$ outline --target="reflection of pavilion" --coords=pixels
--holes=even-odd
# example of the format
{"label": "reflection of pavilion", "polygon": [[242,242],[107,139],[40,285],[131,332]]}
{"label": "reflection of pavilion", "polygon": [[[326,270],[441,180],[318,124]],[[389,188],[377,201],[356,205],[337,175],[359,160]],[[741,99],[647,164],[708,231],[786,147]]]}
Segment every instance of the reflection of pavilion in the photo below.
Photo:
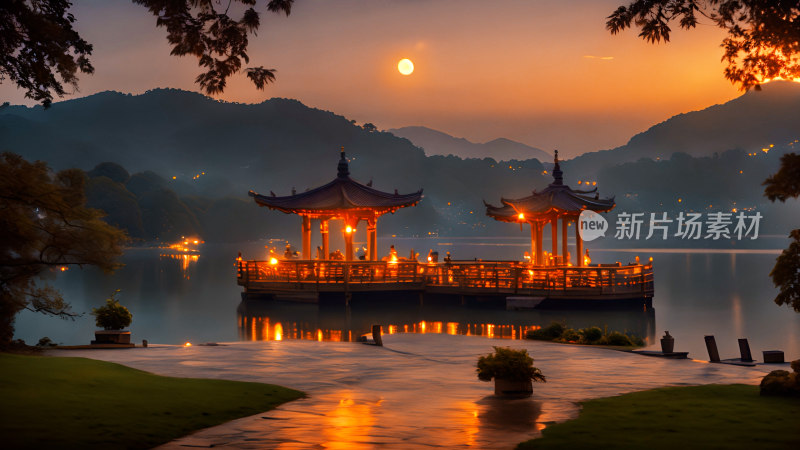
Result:
{"label": "reflection of pavilion", "polygon": [[[570,222],[574,223],[576,243],[576,266],[584,266],[583,249],[583,242],[579,232],[578,218],[583,209],[598,212],[607,212],[615,207],[614,198],[600,199],[596,189],[585,191],[572,189],[563,183],[563,177],[558,158],[558,152],[556,149],[553,173],[554,182],[540,192],[534,191],[532,195],[519,199],[501,199],[503,207],[496,207],[486,203],[487,215],[500,221],[531,224],[531,258],[535,265],[571,265],[567,249],[568,236],[567,230]],[[543,244],[543,228],[550,223],[552,239],[552,261],[548,262],[544,257]],[[561,219],[561,253],[559,258],[558,239],[558,219]],[[586,194],[596,194],[591,196]]]}
{"label": "reflection of pavilion", "polygon": [[343,233],[345,241],[345,261],[353,261],[353,235],[360,220],[367,222],[367,234],[368,248],[366,260],[377,261],[377,221],[380,216],[389,212],[393,213],[399,208],[416,205],[422,198],[422,190],[409,194],[387,193],[371,188],[371,182],[364,185],[350,178],[348,163],[343,148],[339,162],[337,178],[325,185],[299,194],[294,193],[289,196],[266,196],[250,191],[249,195],[253,197],[257,204],[289,214],[296,214],[302,216],[302,259],[307,260],[315,259],[311,251],[311,219],[318,219],[320,223],[320,230],[322,237],[322,255],[317,255],[317,259],[329,259],[329,220],[339,219],[344,222]]}
{"label": "reflection of pavilion", "polygon": [[384,334],[408,333],[480,336],[499,339],[523,339],[527,332],[548,325],[554,321],[566,321],[569,326],[577,329],[600,325],[616,331],[629,332],[641,337],[649,344],[655,343],[655,312],[653,308],[633,308],[598,311],[512,311],[465,307],[458,305],[429,305],[409,308],[402,304],[390,306],[339,308],[327,308],[312,304],[266,302],[256,299],[244,298],[237,309],[237,322],[240,340],[282,340],[353,341],[370,330],[372,325],[379,324]]}

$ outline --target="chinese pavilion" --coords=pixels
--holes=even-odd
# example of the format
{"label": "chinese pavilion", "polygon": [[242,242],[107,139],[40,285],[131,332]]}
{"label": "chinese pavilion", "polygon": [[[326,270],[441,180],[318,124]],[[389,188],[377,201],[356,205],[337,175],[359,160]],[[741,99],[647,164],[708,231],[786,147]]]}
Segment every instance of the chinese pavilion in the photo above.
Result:
{"label": "chinese pavilion", "polygon": [[[563,183],[563,174],[560,168],[557,149],[555,155],[555,163],[552,173],[554,181],[540,192],[534,190],[531,196],[518,199],[501,199],[502,206],[498,207],[485,203],[487,215],[499,221],[531,224],[531,259],[535,265],[545,265],[542,242],[544,226],[549,223],[551,230],[553,264],[568,264],[567,255],[567,230],[570,222],[575,223],[577,266],[583,266],[583,242],[579,231],[578,218],[583,209],[598,212],[608,212],[615,207],[614,197],[601,199],[596,188],[589,190],[574,190]],[[561,219],[561,257],[559,260],[558,241],[558,223]]]}
{"label": "chinese pavilion", "polygon": [[343,233],[345,242],[345,260],[349,261],[353,260],[353,235],[359,222],[363,221],[367,222],[368,260],[377,261],[377,238],[376,232],[377,218],[386,213],[394,213],[397,209],[416,205],[422,199],[422,190],[409,194],[387,193],[371,188],[371,182],[365,185],[350,178],[349,166],[342,146],[341,155],[338,164],[338,175],[334,180],[322,186],[297,194],[293,192],[290,196],[261,195],[252,191],[248,192],[258,205],[281,211],[288,214],[299,214],[302,218],[302,258],[306,260],[314,259],[311,250],[311,220],[319,220],[322,239],[322,259],[329,259],[329,220],[339,219],[344,221]]}

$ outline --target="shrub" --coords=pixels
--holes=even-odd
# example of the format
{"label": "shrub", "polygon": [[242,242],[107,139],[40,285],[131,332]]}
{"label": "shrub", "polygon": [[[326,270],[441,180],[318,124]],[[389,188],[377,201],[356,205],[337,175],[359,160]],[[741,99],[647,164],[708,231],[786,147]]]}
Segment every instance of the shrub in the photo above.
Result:
{"label": "shrub", "polygon": [[571,328],[567,328],[561,335],[561,337],[557,339],[558,341],[572,343],[579,343],[582,337],[577,331]]}
{"label": "shrub", "polygon": [[130,325],[132,320],[132,315],[127,308],[119,304],[119,301],[114,297],[121,291],[117,290],[106,300],[106,305],[97,308],[93,308],[91,314],[96,317],[96,325],[106,330],[121,330]]}
{"label": "shrub", "polygon": [[547,340],[553,340],[561,337],[565,329],[565,324],[558,322],[551,322],[551,324],[546,327],[536,330],[529,331],[526,335],[526,339]]}
{"label": "shrub", "polygon": [[633,345],[629,337],[625,334],[615,331],[613,331],[606,336],[605,340],[605,344],[615,346],[629,346]]}
{"label": "shrub", "polygon": [[769,396],[785,396],[800,397],[800,360],[796,360],[791,362],[791,367],[794,371],[794,374],[784,370],[778,370],[772,371],[763,378],[760,384],[760,395]]}
{"label": "shrub", "polygon": [[509,348],[494,346],[495,352],[479,358],[477,364],[477,374],[479,379],[483,381],[490,381],[494,378],[504,379],[511,381],[524,381],[531,380],[535,382],[545,382],[546,379],[539,369],[533,366],[534,359],[530,357],[525,349],[517,350]]}
{"label": "shrub", "polygon": [[594,327],[584,328],[579,331],[583,343],[593,344],[600,340],[603,336],[603,330],[596,326]]}
{"label": "shrub", "polygon": [[35,346],[40,347],[54,347],[58,345],[58,344],[54,342],[48,337],[42,337]]}

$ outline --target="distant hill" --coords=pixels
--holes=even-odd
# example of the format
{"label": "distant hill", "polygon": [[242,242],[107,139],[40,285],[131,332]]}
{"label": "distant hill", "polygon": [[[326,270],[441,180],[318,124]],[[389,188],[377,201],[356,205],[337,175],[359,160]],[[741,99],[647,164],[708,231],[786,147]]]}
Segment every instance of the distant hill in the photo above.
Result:
{"label": "distant hill", "polygon": [[[428,155],[406,138],[356,125],[353,121],[332,112],[311,108],[291,99],[273,99],[257,104],[223,103],[193,92],[159,88],[140,95],[107,92],[57,103],[50,108],[15,106],[0,107],[0,151],[13,151],[30,160],[44,160],[55,170],[74,167],[90,171],[89,203],[108,212],[109,221],[125,225],[131,234],[145,239],[164,238],[198,231],[211,242],[271,237],[299,238],[298,218],[257,207],[247,195],[249,189],[266,194],[286,195],[321,185],[335,178],[340,146],[344,146],[353,178],[387,192],[411,192],[424,187],[424,199],[418,206],[382,216],[378,229],[381,236],[443,235],[523,235],[530,232],[486,217],[482,199],[497,205],[500,199],[526,196],[552,182],[550,155],[499,164],[500,156],[463,159],[457,156]],[[785,224],[800,221],[800,209],[771,204],[762,196],[764,178],[777,169],[780,155],[800,147],[800,86],[779,83],[766,85],[763,91],[700,111],[676,116],[631,139],[625,147],[587,154],[562,163],[565,182],[577,188],[577,181],[596,183],[602,196],[616,195],[618,211],[657,211],[691,207],[699,211],[740,208],[773,208],[776,212],[764,225],[783,236]],[[767,153],[759,150],[772,143],[776,146]]]}
{"label": "distant hill", "polygon": [[565,171],[581,174],[584,178],[596,174],[600,168],[613,164],[618,164],[643,158],[668,160],[673,153],[680,152],[695,156],[710,156],[734,149],[757,151],[772,144],[777,145],[786,144],[800,138],[800,83],[778,81],[763,85],[761,91],[751,91],[726,103],[709,107],[702,110],[677,115],[632,137],[627,144],[613,149],[583,154],[565,164]]}
{"label": "distant hill", "polygon": [[464,158],[484,158],[489,157],[499,161],[537,159],[541,161],[548,161],[553,157],[543,150],[504,138],[500,138],[484,143],[475,143],[463,138],[457,138],[443,132],[421,126],[411,126],[395,129],[386,130],[397,136],[407,139],[417,146],[423,148],[426,155],[452,155]]}

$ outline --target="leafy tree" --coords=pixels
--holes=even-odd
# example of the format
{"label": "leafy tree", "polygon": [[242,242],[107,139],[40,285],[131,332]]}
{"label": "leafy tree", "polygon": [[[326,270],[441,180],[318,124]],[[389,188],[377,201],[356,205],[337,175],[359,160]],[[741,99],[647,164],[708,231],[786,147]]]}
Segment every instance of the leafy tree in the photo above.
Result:
{"label": "leafy tree", "polygon": [[727,37],[722,40],[722,46],[724,50],[722,60],[726,62],[725,77],[745,91],[752,87],[759,88],[760,83],[778,77],[791,80],[800,77],[800,4],[795,0],[633,0],[627,6],[621,6],[608,17],[607,28],[613,35],[633,25],[640,29],[639,37],[653,44],[662,41],[669,42],[671,30],[670,24],[676,22],[683,29],[694,29],[699,22],[698,17],[702,16],[710,20],[714,25],[727,31]]}
{"label": "leafy tree", "polygon": [[[780,305],[789,305],[796,311],[800,313],[800,229],[795,229],[789,234],[792,241],[777,259],[775,265],[770,273],[775,286],[781,288],[774,302]],[[784,203],[787,199],[800,197],[800,155],[789,153],[781,156],[781,166],[778,172],[768,178],[764,181],[765,189],[765,195],[772,201],[778,200]]]}
{"label": "leafy tree", "polygon": [[67,11],[72,4],[66,0],[3,0],[0,4],[0,82],[8,78],[20,88],[26,90],[25,96],[40,102],[46,107],[51,104],[54,92],[58,97],[65,95],[64,84],[70,85],[77,90],[77,72],[91,74],[94,70],[88,58],[92,51],[92,45],[83,40],[72,27],[75,17]]}
{"label": "leafy tree", "polygon": [[77,316],[57,290],[48,285],[40,286],[37,281],[65,266],[96,266],[105,271],[113,271],[118,265],[114,260],[121,252],[120,246],[126,237],[123,232],[105,223],[100,212],[86,207],[84,190],[85,174],[76,168],[52,173],[44,162],[28,162],[18,155],[4,152],[0,157],[0,346],[7,345],[12,339],[16,314],[24,309],[64,318],[71,318]]}
{"label": "leafy tree", "polygon": [[[77,90],[78,72],[91,74],[94,70],[89,60],[93,46],[83,40],[73,26],[76,18],[68,11],[72,4],[67,0],[3,0],[0,4],[0,82],[7,78],[26,91],[25,96],[40,102],[47,108],[52,102],[54,94],[60,97],[65,94],[65,84]],[[191,55],[198,58],[198,65],[205,70],[195,80],[206,94],[223,93],[228,77],[242,70],[243,65],[250,61],[247,51],[249,34],[255,35],[260,25],[260,15],[255,8],[259,0],[230,0],[226,3],[215,0],[132,0],[137,4],[144,6],[157,17],[156,26],[166,28],[168,41],[172,47],[171,54],[175,56]],[[245,69],[246,75],[259,90],[275,79],[275,70],[258,66]],[[289,14],[294,0],[263,0],[269,12]],[[237,19],[232,17],[231,5],[235,11],[244,10]]]}

